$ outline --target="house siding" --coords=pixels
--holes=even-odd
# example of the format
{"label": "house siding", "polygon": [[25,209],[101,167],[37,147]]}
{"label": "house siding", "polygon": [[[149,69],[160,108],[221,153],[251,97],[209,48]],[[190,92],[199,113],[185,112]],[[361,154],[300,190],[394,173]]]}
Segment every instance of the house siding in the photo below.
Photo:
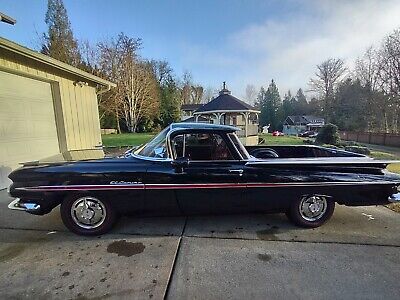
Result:
{"label": "house siding", "polygon": [[78,76],[73,75],[53,67],[30,59],[21,55],[5,50],[0,50],[0,70],[11,73],[51,83],[54,105],[55,115],[60,151],[78,150],[85,149],[92,149],[97,146],[101,145],[101,136],[96,91],[96,84],[88,81],[88,85],[80,86],[74,84],[74,82],[81,80]]}

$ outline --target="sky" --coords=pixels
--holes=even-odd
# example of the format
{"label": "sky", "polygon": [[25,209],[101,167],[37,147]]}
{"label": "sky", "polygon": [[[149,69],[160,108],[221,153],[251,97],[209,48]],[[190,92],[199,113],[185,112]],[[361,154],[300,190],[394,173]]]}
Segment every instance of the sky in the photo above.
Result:
{"label": "sky", "polygon": [[[177,75],[181,76],[184,71],[190,71],[195,82],[207,88],[221,88],[223,80],[227,82],[228,87],[236,97],[245,97],[246,84],[254,84],[257,89],[261,86],[268,86],[269,82],[274,78],[282,96],[289,88],[294,94],[299,87],[307,90],[309,80],[315,72],[316,65],[329,58],[336,57],[344,59],[350,70],[356,60],[370,45],[379,45],[384,36],[400,26],[400,0],[344,0],[328,1],[304,0],[272,1],[246,0],[215,1],[209,0],[195,1],[149,0],[145,1],[115,0],[64,0],[75,37],[82,40],[88,40],[93,43],[115,36],[122,32],[131,37],[141,38],[143,42],[140,54],[143,58],[167,60]],[[47,30],[44,21],[48,0],[0,0],[0,11],[16,19],[18,24],[12,26],[0,22],[0,36],[6,38],[33,49],[39,49],[41,33]]]}

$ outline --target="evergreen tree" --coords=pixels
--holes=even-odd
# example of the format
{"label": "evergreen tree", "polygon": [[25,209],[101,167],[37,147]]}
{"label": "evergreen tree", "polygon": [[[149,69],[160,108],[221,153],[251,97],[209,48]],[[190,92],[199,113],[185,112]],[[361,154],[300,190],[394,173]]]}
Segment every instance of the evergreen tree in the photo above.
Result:
{"label": "evergreen tree", "polygon": [[180,98],[180,93],[178,88],[173,80],[172,80],[161,86],[160,109],[160,118],[159,123],[160,121],[161,128],[163,128],[174,122],[180,121],[181,114],[180,109],[181,105]]}
{"label": "evergreen tree", "polygon": [[294,97],[292,97],[290,90],[289,90],[287,94],[286,93],[282,102],[282,116],[284,121],[287,117],[288,116],[293,115],[295,114],[296,100]]}
{"label": "evergreen tree", "polygon": [[180,113],[181,103],[181,94],[177,83],[174,77],[173,70],[167,61],[159,61],[153,60],[149,62],[150,69],[151,68],[158,83],[160,94],[160,110],[157,122],[161,128],[163,128],[174,122],[179,121],[181,117]]}
{"label": "evergreen tree", "polygon": [[301,88],[297,91],[296,95],[295,100],[296,98],[296,108],[295,106],[296,114],[299,115],[306,115],[310,114],[310,109],[306,98],[304,94],[302,89]]}
{"label": "evergreen tree", "polygon": [[77,40],[74,38],[69,19],[62,0],[48,0],[48,4],[45,21],[48,27],[48,32],[43,34],[44,42],[42,46],[41,52],[54,58],[71,65],[76,66],[80,66],[81,58]]}
{"label": "evergreen tree", "polygon": [[282,102],[280,97],[279,92],[274,80],[272,80],[266,92],[261,90],[259,95],[261,112],[260,119],[261,126],[270,125],[271,130],[277,130],[281,128],[283,122],[281,114],[281,110]]}
{"label": "evergreen tree", "polygon": [[359,131],[363,131],[367,129],[371,115],[365,113],[370,109],[368,104],[369,89],[362,86],[359,80],[354,81],[349,78],[338,86],[338,88],[335,94],[332,117],[333,123],[337,125],[342,130]]}

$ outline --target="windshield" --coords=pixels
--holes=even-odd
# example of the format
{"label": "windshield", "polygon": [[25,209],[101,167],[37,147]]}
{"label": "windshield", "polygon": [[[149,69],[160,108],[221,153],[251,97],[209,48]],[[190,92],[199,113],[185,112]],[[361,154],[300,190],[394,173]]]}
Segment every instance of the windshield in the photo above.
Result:
{"label": "windshield", "polygon": [[235,133],[229,133],[228,135],[235,146],[242,157],[244,159],[249,159],[250,156],[245,148]]}
{"label": "windshield", "polygon": [[166,145],[166,137],[169,130],[169,126],[163,130],[155,137],[149,142],[145,145],[137,150],[135,154],[148,157],[157,158],[167,158],[168,156]]}

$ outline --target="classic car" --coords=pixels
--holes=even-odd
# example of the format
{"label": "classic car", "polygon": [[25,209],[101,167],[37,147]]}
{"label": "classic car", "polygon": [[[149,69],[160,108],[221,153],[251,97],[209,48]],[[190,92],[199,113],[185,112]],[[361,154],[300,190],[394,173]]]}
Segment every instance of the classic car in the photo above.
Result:
{"label": "classic car", "polygon": [[378,161],[355,153],[314,146],[262,146],[244,147],[235,133],[237,128],[229,126],[197,123],[175,123],[167,127],[148,143],[130,151],[119,157],[76,161],[41,161],[26,163],[8,176],[13,182],[9,190],[10,195],[16,198],[8,207],[39,215],[47,214],[59,204],[62,219],[66,227],[77,234],[88,235],[100,235],[110,230],[119,214],[154,215],[180,215],[203,214],[284,212],[293,223],[305,227],[318,227],[332,216],[336,203],[351,206],[385,204],[400,200],[400,176],[386,171],[386,166],[394,161]]}

